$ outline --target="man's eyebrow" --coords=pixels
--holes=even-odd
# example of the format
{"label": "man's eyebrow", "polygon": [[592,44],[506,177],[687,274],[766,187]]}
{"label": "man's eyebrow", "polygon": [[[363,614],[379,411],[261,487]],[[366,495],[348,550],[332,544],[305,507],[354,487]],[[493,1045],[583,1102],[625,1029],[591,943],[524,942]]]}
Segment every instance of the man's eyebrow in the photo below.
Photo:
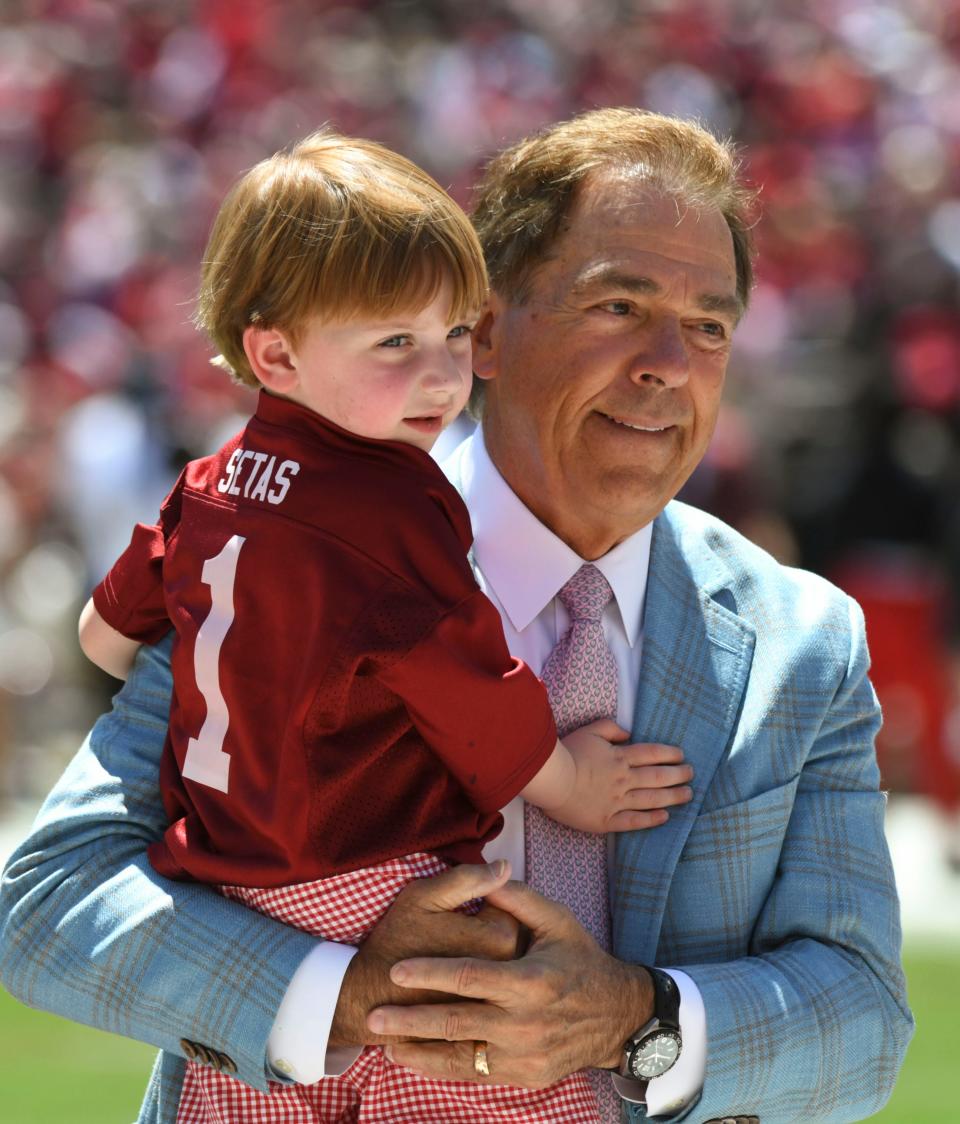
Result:
{"label": "man's eyebrow", "polygon": [[732,317],[735,321],[739,321],[745,311],[744,303],[738,295],[714,294],[702,294],[697,301],[697,306],[704,311],[726,314]]}
{"label": "man's eyebrow", "polygon": [[[622,272],[615,269],[601,268],[586,274],[575,283],[573,289],[574,295],[584,295],[601,288],[611,288],[643,296],[657,295],[663,291],[661,285],[649,277]],[[703,311],[729,315],[737,322],[743,316],[745,309],[742,299],[734,294],[706,293],[700,295],[696,301],[696,306]]]}
{"label": "man's eyebrow", "polygon": [[598,268],[588,272],[578,279],[573,287],[573,293],[580,295],[587,294],[600,288],[613,288],[642,295],[655,295],[661,291],[661,285],[646,276],[625,273],[609,268]]}

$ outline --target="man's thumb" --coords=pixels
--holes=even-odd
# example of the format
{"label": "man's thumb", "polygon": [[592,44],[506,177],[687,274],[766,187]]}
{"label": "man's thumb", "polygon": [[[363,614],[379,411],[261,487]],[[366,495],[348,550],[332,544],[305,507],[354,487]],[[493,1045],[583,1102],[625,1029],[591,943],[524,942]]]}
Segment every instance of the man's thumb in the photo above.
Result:
{"label": "man's thumb", "polygon": [[503,858],[489,864],[477,865],[466,864],[457,866],[421,883],[423,899],[421,905],[430,912],[454,911],[465,903],[475,899],[485,897],[499,889],[509,880],[511,871],[509,862]]}
{"label": "man's thumb", "polygon": [[569,919],[576,920],[567,908],[546,898],[522,882],[513,881],[507,883],[501,888],[487,893],[486,899],[488,903],[511,915],[534,935],[545,936]]}

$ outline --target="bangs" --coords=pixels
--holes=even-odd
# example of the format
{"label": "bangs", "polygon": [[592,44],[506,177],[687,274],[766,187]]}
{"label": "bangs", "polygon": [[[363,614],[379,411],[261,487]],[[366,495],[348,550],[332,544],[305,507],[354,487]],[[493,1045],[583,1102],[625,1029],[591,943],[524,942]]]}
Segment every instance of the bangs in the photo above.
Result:
{"label": "bangs", "polygon": [[298,207],[286,211],[280,224],[284,232],[274,240],[263,263],[263,287],[251,310],[265,323],[283,327],[295,337],[306,320],[317,315],[334,321],[359,316],[385,317],[403,309],[418,311],[434,299],[446,280],[451,286],[450,318],[457,319],[477,314],[487,298],[487,274],[480,243],[470,221],[451,199],[439,198],[435,187],[427,200],[422,192],[399,192],[393,183],[389,193],[373,190],[369,181],[362,192],[342,192],[336,208],[316,206],[316,200],[303,199]]}
{"label": "bangs", "polygon": [[319,261],[315,276],[310,278],[301,295],[302,312],[308,315],[319,313],[335,321],[357,316],[385,317],[404,310],[418,311],[435,299],[445,282],[451,286],[450,320],[459,319],[478,313],[487,296],[486,270],[473,231],[469,228],[469,238],[457,237],[459,231],[443,231],[444,237],[437,237],[436,224],[427,224],[419,230],[381,231],[378,237],[344,238]]}

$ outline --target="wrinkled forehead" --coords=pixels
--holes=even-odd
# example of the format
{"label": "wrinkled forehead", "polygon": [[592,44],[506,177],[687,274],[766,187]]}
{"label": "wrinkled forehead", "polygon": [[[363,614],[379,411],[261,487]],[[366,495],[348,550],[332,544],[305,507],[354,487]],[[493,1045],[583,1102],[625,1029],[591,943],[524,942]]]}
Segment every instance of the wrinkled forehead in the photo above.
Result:
{"label": "wrinkled forehead", "polygon": [[593,277],[612,270],[623,275],[656,273],[678,269],[695,272],[699,282],[718,297],[728,297],[739,305],[736,295],[737,274],[732,234],[722,213],[714,206],[697,205],[656,188],[636,173],[618,171],[592,176],[582,183],[555,245],[552,259],[567,283],[581,285]]}
{"label": "wrinkled forehead", "polygon": [[578,185],[568,213],[568,225],[580,217],[597,216],[621,229],[639,225],[648,228],[656,226],[667,232],[672,228],[697,226],[700,230],[699,238],[705,243],[715,241],[733,256],[732,234],[720,208],[715,201],[690,189],[686,190],[667,188],[650,178],[650,174],[643,164],[629,164],[593,172]]}

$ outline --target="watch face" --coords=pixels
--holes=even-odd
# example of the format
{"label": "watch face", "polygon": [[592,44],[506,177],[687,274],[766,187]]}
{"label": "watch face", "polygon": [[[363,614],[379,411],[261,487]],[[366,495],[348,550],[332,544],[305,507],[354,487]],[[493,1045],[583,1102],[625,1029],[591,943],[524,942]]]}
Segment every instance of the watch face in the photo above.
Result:
{"label": "watch face", "polygon": [[667,1031],[658,1031],[645,1040],[631,1055],[629,1066],[634,1078],[648,1080],[661,1075],[671,1068],[677,1059],[680,1048],[680,1039],[677,1034]]}

